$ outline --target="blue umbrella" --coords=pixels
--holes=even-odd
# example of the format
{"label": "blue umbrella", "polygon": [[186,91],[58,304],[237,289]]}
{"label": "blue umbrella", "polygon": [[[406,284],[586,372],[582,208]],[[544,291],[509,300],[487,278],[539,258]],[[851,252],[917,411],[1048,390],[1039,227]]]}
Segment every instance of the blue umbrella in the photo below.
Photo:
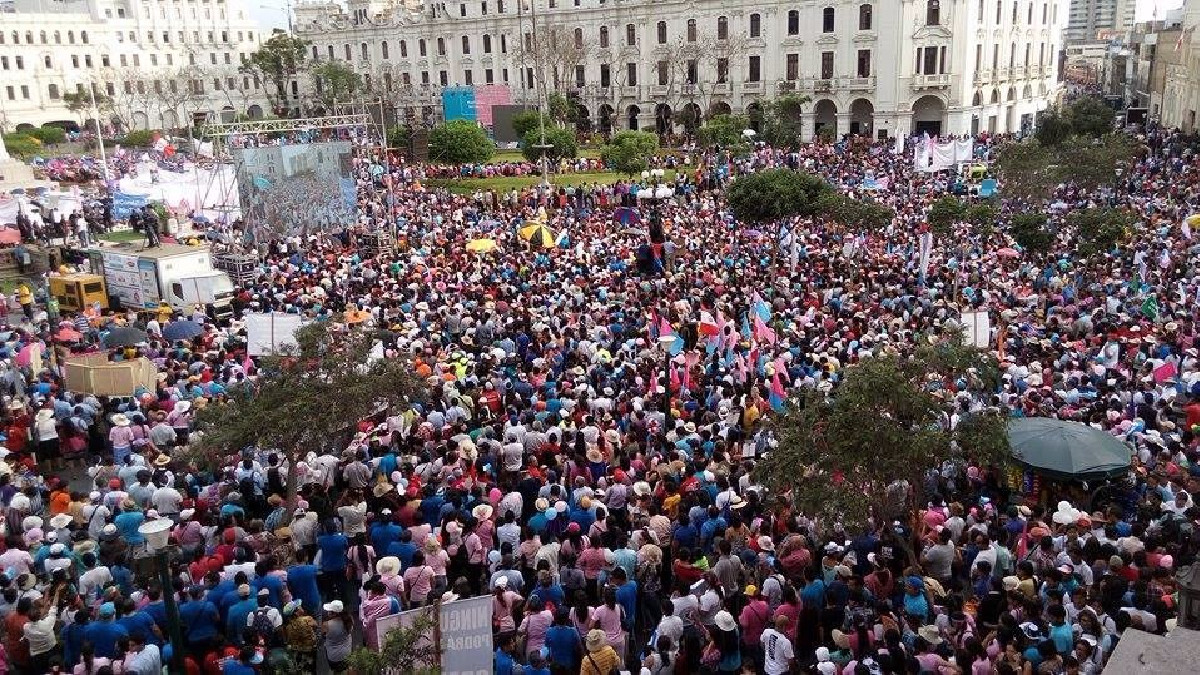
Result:
{"label": "blue umbrella", "polygon": [[26,190],[23,188],[15,188],[11,190],[10,189],[10,193],[15,195],[20,194],[25,194]]}
{"label": "blue umbrella", "polygon": [[196,223],[205,224],[209,224],[211,221],[207,217],[203,215],[197,214],[192,217],[192,221]]}
{"label": "blue umbrella", "polygon": [[162,332],[164,338],[172,342],[190,340],[203,332],[203,325],[189,320],[180,320],[168,323],[163,327]]}

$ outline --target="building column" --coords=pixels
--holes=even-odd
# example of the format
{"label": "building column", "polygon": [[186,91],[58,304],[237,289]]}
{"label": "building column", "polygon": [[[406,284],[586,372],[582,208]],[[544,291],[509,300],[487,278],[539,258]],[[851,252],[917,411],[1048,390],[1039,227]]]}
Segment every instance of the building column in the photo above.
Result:
{"label": "building column", "polygon": [[836,115],[835,125],[836,124],[834,140],[840,140],[844,134],[849,133],[850,127],[850,121],[851,115],[849,111],[843,112],[839,111]]}
{"label": "building column", "polygon": [[812,142],[815,132],[815,115],[811,112],[805,112],[801,114],[801,142]]}

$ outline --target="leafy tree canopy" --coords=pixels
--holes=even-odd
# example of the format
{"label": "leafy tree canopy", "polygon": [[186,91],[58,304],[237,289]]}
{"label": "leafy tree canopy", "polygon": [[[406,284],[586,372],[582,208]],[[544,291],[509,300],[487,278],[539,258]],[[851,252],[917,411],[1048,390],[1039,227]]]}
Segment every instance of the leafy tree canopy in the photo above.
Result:
{"label": "leafy tree canopy", "polygon": [[828,208],[831,204],[829,194],[834,192],[833,187],[819,177],[812,174],[786,169],[772,169],[739,177],[729,188],[727,196],[730,207],[737,218],[745,222],[762,223],[780,220],[799,215],[814,215]]}
{"label": "leafy tree canopy", "polygon": [[978,414],[963,419],[953,431],[945,421],[946,389],[940,385],[942,378],[955,379],[972,391],[991,391],[998,381],[998,367],[992,355],[963,344],[959,335],[951,335],[908,356],[879,354],[847,368],[830,397],[815,391],[802,400],[789,402],[782,417],[774,423],[779,445],[758,463],[754,473],[772,492],[789,495],[801,512],[840,521],[849,527],[865,524],[871,515],[876,519],[902,517],[924,504],[922,492],[925,474],[948,461],[976,461],[987,465],[1001,462],[1008,455],[1005,420],[997,415]]}
{"label": "leafy tree canopy", "polygon": [[741,115],[730,115],[720,114],[712,117],[699,128],[698,137],[701,144],[708,146],[716,145],[723,148],[738,147],[744,144],[742,132],[750,126],[746,117]]}
{"label": "leafy tree canopy", "polygon": [[573,131],[559,127],[545,128],[545,144],[550,148],[539,148],[541,141],[541,132],[536,128],[527,132],[523,138],[522,145],[522,155],[531,162],[540,160],[544,152],[548,159],[556,161],[561,158],[573,158],[578,156],[578,142]]}
{"label": "leafy tree canopy", "polygon": [[1022,248],[1036,254],[1043,254],[1049,251],[1054,241],[1054,233],[1047,228],[1048,219],[1045,215],[1038,213],[1021,213],[1013,216],[1010,221],[1008,230],[1014,241]]}
{"label": "leafy tree canopy", "polygon": [[1001,182],[1001,190],[1005,196],[1035,201],[1047,199],[1058,185],[1069,182],[1087,189],[1113,185],[1118,177],[1118,172],[1132,161],[1138,148],[1136,141],[1125,134],[1111,133],[1095,139],[1074,136],[1052,145],[1046,145],[1035,138],[1006,144],[998,150],[993,167]]}
{"label": "leafy tree canopy", "polygon": [[331,108],[340,103],[347,103],[352,96],[362,85],[362,77],[345,62],[333,60],[326,60],[317,65],[310,71],[318,92],[317,97],[321,104],[327,108]]}
{"label": "leafy tree canopy", "polygon": [[1073,238],[1076,243],[1076,252],[1082,259],[1110,250],[1122,242],[1126,241],[1131,234],[1136,220],[1135,216],[1128,210],[1113,208],[1091,208],[1072,211],[1066,218],[1066,224],[1073,232]]}
{"label": "leafy tree canopy", "polygon": [[539,119],[543,120],[545,128],[551,128],[553,123],[550,117],[536,110],[526,110],[513,116],[512,121],[512,126],[518,137],[523,139],[530,131],[539,129]]}
{"label": "leafy tree canopy", "polygon": [[429,155],[431,160],[444,163],[457,164],[486,162],[494,154],[495,146],[484,130],[473,122],[466,120],[455,120],[436,127],[429,135]]}
{"label": "leafy tree canopy", "polygon": [[609,143],[604,146],[601,151],[601,160],[614,172],[631,177],[645,170],[648,166],[648,159],[657,152],[659,145],[658,138],[652,133],[641,131],[623,131],[616,134]]}

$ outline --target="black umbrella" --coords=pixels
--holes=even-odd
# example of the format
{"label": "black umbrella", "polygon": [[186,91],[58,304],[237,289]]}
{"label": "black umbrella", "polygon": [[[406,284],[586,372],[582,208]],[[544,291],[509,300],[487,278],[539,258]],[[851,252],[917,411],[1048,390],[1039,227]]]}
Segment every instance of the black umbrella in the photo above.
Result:
{"label": "black umbrella", "polygon": [[134,328],[126,327],[116,327],[109,330],[101,339],[106,347],[129,346],[135,346],[141,343],[148,342],[148,335],[143,331]]}
{"label": "black umbrella", "polygon": [[165,339],[172,342],[190,340],[203,332],[203,326],[195,321],[187,320],[178,320],[166,324],[162,330],[162,334]]}

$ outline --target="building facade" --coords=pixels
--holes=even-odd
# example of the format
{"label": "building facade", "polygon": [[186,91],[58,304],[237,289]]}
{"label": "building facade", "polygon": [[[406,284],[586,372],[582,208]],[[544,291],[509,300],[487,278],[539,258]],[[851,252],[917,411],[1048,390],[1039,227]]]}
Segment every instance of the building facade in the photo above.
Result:
{"label": "building facade", "polygon": [[0,129],[10,130],[52,123],[68,126],[90,121],[94,114],[85,94],[90,83],[100,98],[100,120],[113,128],[171,129],[184,126],[188,119],[232,119],[238,115],[261,117],[265,106],[260,83],[239,73],[239,66],[266,38],[238,0],[15,0],[0,17]]}
{"label": "building facade", "polygon": [[1159,116],[1163,125],[1194,133],[1199,129],[1197,115],[1200,110],[1200,41],[1195,32],[1200,23],[1200,0],[1186,0],[1177,39],[1171,47],[1160,43],[1160,50],[1171,50],[1169,59],[1164,65],[1164,79]]}
{"label": "building facade", "polygon": [[1093,42],[1107,42],[1117,36],[1123,36],[1133,27],[1135,19],[1136,0],[1070,0],[1065,39],[1068,44],[1075,44]]}
{"label": "building facade", "polygon": [[[946,134],[1027,130],[1059,93],[1063,4],[1039,0],[802,0],[750,3],[709,0],[533,0],[477,0],[407,4],[351,0],[345,8],[331,3],[302,3],[296,6],[295,33],[310,43],[310,61],[342,60],[362,75],[370,96],[386,100],[408,119],[429,124],[440,108],[443,88],[457,86],[507,85],[514,102],[536,103],[544,91],[565,93],[575,103],[581,126],[603,133],[623,129],[678,131],[713,113],[747,114],[752,119],[775,97],[792,94],[808,97],[803,121],[804,135],[856,133],[875,136],[928,132]],[[313,83],[305,80],[292,95],[298,106]]]}

